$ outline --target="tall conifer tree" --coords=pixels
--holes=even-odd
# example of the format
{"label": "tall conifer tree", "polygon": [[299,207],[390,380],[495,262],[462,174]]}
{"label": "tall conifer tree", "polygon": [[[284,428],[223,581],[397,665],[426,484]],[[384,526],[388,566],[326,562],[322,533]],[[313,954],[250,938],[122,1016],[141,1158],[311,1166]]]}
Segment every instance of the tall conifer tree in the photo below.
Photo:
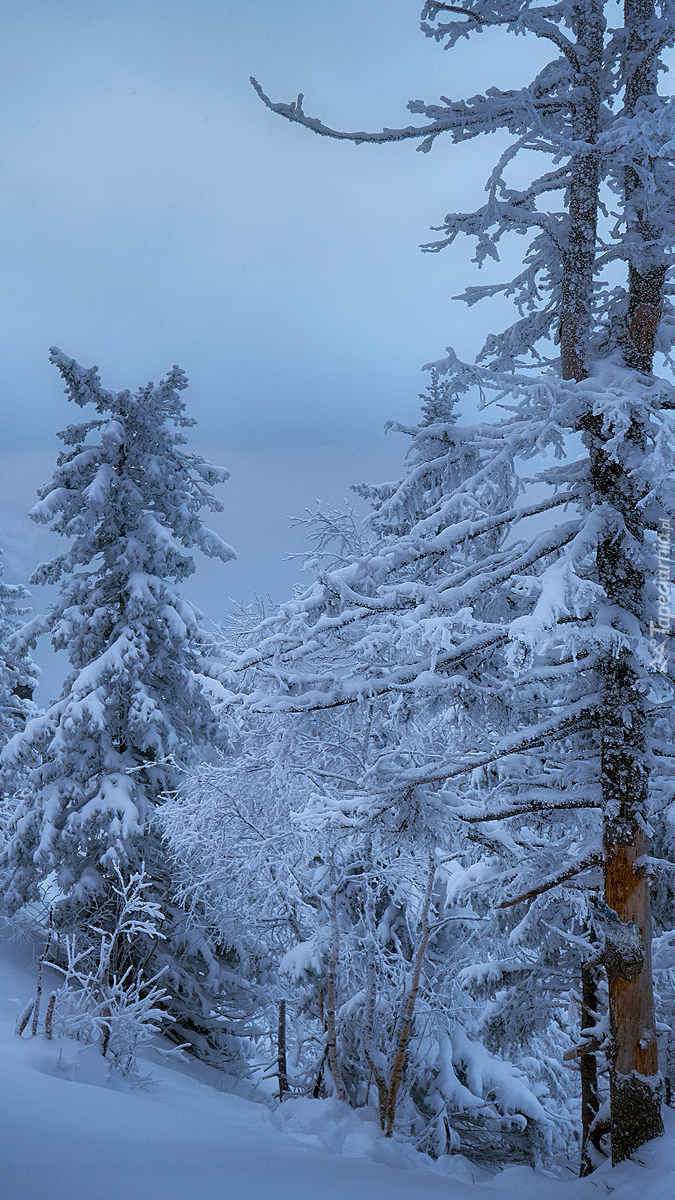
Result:
{"label": "tall conifer tree", "polygon": [[[183,372],[175,366],[160,384],[114,394],[102,387],[96,368],[86,370],[54,348],[50,358],[60,371],[70,400],[81,408],[93,408],[96,415],[61,432],[64,445],[52,481],[42,488],[31,516],[68,539],[68,548],[34,572],[33,583],[60,583],[59,595],[48,615],[33,620],[22,633],[26,644],[48,631],[55,649],[66,651],[71,667],[58,698],[10,741],[3,752],[4,765],[30,768],[28,788],[13,818],[11,839],[5,853],[5,896],[10,909],[37,897],[46,878],[53,873],[61,895],[56,905],[58,921],[76,929],[105,923],[105,910],[114,881],[144,864],[167,918],[166,941],[154,948],[154,965],[168,968],[164,980],[186,1020],[199,1020],[199,1009],[211,1010],[219,972],[208,939],[186,934],[184,916],[172,906],[170,881],[159,835],[152,825],[153,814],[188,762],[220,740],[219,723],[212,708],[218,670],[196,608],[179,594],[176,586],[194,572],[193,549],[227,562],[235,552],[202,523],[201,510],[221,511],[223,505],[211,492],[229,473],[185,449],[185,429],[194,425],[180,395],[187,385]],[[138,946],[139,957],[147,959],[149,948]]]}
{"label": "tall conifer tree", "polygon": [[[487,724],[463,761],[445,757],[442,745],[426,763],[390,748],[370,774],[371,786],[449,791],[479,766],[498,806],[486,809],[482,819],[523,820],[528,812],[598,806],[602,825],[566,823],[565,849],[554,871],[547,850],[539,860],[542,872],[522,890],[522,904],[602,867],[605,911],[595,930],[609,982],[609,1050],[612,1158],[617,1163],[662,1130],[652,976],[649,879],[650,823],[665,761],[648,741],[658,721],[670,720],[670,670],[655,671],[653,624],[657,610],[657,532],[669,529],[675,510],[672,484],[675,392],[669,380],[654,375],[654,354],[670,357],[673,327],[668,270],[675,242],[675,176],[671,153],[673,101],[657,93],[661,51],[675,38],[672,3],[625,0],[622,25],[608,26],[618,10],[600,0],[563,0],[555,4],[470,0],[458,6],[429,0],[422,12],[422,30],[446,47],[498,28],[551,43],[555,54],[529,85],[508,91],[493,88],[468,100],[409,103],[424,123],[376,133],[342,133],[305,114],[302,95],[293,104],[273,104],[253,80],[262,100],[277,113],[322,135],[378,144],[413,138],[427,151],[441,134],[457,142],[500,129],[513,137],[488,178],[486,203],[473,212],[448,214],[430,251],[441,250],[462,233],[476,240],[476,263],[498,258],[499,242],[513,232],[530,236],[522,272],[502,285],[470,286],[462,297],[470,304],[502,292],[514,298],[519,316],[506,330],[489,336],[476,365],[462,364],[453,352],[436,368],[452,391],[508,403],[512,413],[464,432],[490,469],[522,474],[523,459],[552,451],[566,461],[535,472],[541,512],[571,501],[572,514],[544,532],[527,523],[533,509],[504,493],[500,513],[475,506],[473,528],[456,524],[450,492],[391,553],[399,569],[404,554],[421,569],[439,549],[491,527],[504,535],[480,566],[456,567],[430,593],[416,577],[406,587],[392,587],[381,559],[323,579],[301,612],[315,636],[326,621],[356,630],[386,611],[408,624],[436,615],[449,626],[432,668],[462,673],[484,637],[485,687],[513,713],[512,731]],[[429,654],[399,668],[397,680],[363,661],[361,688],[412,687],[428,668]],[[446,613],[471,612],[490,594],[494,630],[470,631],[463,644]],[[512,162],[533,151],[547,155],[546,171],[524,186],[511,181]],[[304,706],[350,702],[345,681],[326,678],[324,702],[307,692]],[[268,649],[290,663],[294,628],[287,640]],[[573,760],[579,765],[579,786],[563,768]],[[611,191],[619,216],[606,216]]]}

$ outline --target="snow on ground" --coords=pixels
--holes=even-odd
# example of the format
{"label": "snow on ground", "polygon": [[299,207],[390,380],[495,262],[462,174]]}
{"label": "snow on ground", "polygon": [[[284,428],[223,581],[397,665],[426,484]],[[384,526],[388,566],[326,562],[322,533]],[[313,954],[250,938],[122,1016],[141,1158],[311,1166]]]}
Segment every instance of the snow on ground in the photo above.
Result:
{"label": "snow on ground", "polygon": [[643,1165],[628,1163],[587,1180],[557,1180],[519,1165],[492,1177],[457,1155],[435,1163],[406,1146],[383,1139],[371,1114],[353,1113],[334,1101],[291,1100],[272,1113],[266,1106],[219,1090],[222,1080],[198,1064],[180,1064],[149,1051],[140,1068],[152,1080],[142,1086],[112,1079],[96,1048],[65,1040],[14,1035],[16,1017],[34,992],[33,952],[29,945],[4,941],[0,946],[0,1196],[5,1200],[431,1200],[590,1200],[611,1195],[614,1200],[637,1200],[645,1191],[651,1200],[672,1200],[675,1196],[675,1120],[668,1135],[644,1150]]}

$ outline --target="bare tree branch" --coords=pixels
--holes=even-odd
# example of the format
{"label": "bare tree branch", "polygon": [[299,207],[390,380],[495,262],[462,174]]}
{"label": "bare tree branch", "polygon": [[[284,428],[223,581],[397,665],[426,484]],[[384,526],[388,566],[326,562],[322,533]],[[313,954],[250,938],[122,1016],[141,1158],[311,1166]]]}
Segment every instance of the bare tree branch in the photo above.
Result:
{"label": "bare tree branch", "polygon": [[476,13],[462,7],[439,2],[432,0],[428,7],[433,9],[451,12],[470,17],[482,25],[489,25],[495,23],[489,21]]}

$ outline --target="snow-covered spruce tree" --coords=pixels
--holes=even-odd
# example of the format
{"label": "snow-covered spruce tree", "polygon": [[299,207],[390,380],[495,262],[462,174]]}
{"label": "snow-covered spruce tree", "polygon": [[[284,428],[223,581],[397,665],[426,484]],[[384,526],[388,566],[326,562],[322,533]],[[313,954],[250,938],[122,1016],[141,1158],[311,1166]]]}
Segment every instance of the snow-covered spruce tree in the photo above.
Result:
{"label": "snow-covered spruce tree", "polygon": [[[458,6],[429,0],[423,10],[423,31],[446,46],[493,29],[534,36],[555,46],[555,56],[528,86],[504,92],[494,88],[467,101],[409,104],[427,123],[378,133],[340,133],[304,113],[302,103],[274,104],[254,85],[270,109],[321,134],[376,144],[417,137],[426,151],[442,133],[457,142],[500,129],[513,136],[487,182],[488,201],[475,212],[448,215],[432,250],[439,250],[463,233],[477,240],[477,262],[498,257],[498,242],[511,232],[531,236],[522,274],[500,286],[470,287],[463,296],[470,304],[501,291],[514,298],[519,318],[507,330],[488,337],[477,367],[466,366],[453,355],[437,367],[457,390],[474,389],[512,404],[511,416],[476,428],[475,436],[516,461],[551,448],[568,455],[565,465],[532,476],[545,494],[542,509],[575,492],[575,517],[539,534],[505,506],[500,522],[512,524],[510,537],[471,579],[451,573],[433,598],[412,584],[408,594],[389,595],[380,573],[376,596],[354,570],[345,581],[330,581],[312,607],[314,623],[339,599],[351,624],[376,605],[417,612],[423,604],[441,613],[500,588],[507,603],[517,588],[535,595],[533,610],[510,621],[505,603],[491,647],[503,638],[516,694],[531,685],[533,670],[559,676],[559,689],[542,704],[532,695],[530,723],[518,716],[514,733],[498,741],[495,729],[481,731],[491,744],[479,761],[505,781],[496,764],[523,762],[523,773],[495,794],[532,808],[528,775],[532,749],[555,781],[562,756],[584,762],[583,784],[550,789],[543,806],[599,805],[603,822],[591,856],[585,834],[580,847],[567,820],[569,855],[562,851],[556,876],[541,878],[527,893],[575,879],[597,861],[602,863],[607,919],[599,932],[610,989],[610,1086],[612,1159],[617,1163],[662,1130],[651,964],[650,897],[645,865],[649,852],[650,769],[658,789],[658,753],[653,768],[646,743],[656,704],[668,704],[668,687],[655,687],[649,621],[655,615],[656,531],[672,521],[673,426],[667,410],[675,405],[672,385],[653,374],[654,355],[671,349],[673,324],[668,273],[673,247],[672,100],[656,93],[661,51],[675,38],[671,0],[624,0],[623,25],[608,27],[617,9],[598,0],[564,0],[556,5],[472,0]],[[446,787],[467,774],[467,762],[448,761],[439,745],[435,759],[407,768],[392,752],[374,771],[392,787]],[[537,150],[548,157],[547,170],[525,187],[506,178],[517,157]],[[407,552],[425,562],[432,531],[429,525]],[[453,663],[462,663],[474,647],[452,648]],[[593,759],[586,732],[579,743],[580,727],[595,729]],[[570,455],[580,436],[585,453],[574,462]],[[433,537],[454,535],[436,522]],[[584,795],[590,773],[596,792]],[[501,674],[494,658],[494,687]]]}
{"label": "snow-covered spruce tree", "polygon": [[117,393],[103,389],[96,368],[86,370],[54,348],[50,357],[62,375],[68,396],[79,408],[93,407],[95,415],[59,434],[64,444],[52,482],[43,487],[31,515],[69,540],[68,548],[34,572],[33,583],[60,582],[60,593],[50,613],[27,624],[22,636],[27,645],[47,631],[56,650],[66,650],[71,667],[58,698],[9,742],[2,755],[5,766],[24,764],[30,768],[29,787],[13,818],[11,839],[4,855],[4,892],[10,910],[38,896],[45,879],[53,874],[62,898],[56,904],[59,927],[78,930],[104,922],[107,896],[121,869],[125,877],[145,866],[154,888],[151,897],[165,912],[164,941],[134,947],[146,977],[165,967],[163,986],[170,993],[177,1023],[206,1028],[220,981],[219,964],[209,938],[187,930],[185,914],[171,903],[171,884],[159,834],[152,826],[153,813],[189,761],[222,738],[212,702],[220,687],[198,611],[178,593],[177,585],[194,571],[193,548],[227,561],[234,551],[201,522],[201,509],[222,510],[210,489],[227,478],[227,472],[185,449],[185,429],[196,423],[184,414],[185,375],[175,366],[160,384]]}

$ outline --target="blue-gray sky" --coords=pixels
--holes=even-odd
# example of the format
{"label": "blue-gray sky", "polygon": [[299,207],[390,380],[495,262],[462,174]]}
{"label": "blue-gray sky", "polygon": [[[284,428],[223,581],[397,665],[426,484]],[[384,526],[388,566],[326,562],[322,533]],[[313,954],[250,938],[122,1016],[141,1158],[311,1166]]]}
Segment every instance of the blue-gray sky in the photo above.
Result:
{"label": "blue-gray sky", "polygon": [[533,59],[525,41],[483,37],[448,54],[418,32],[419,0],[352,0],[333,6],[302,0],[243,4],[230,0],[12,0],[0,4],[0,142],[3,184],[0,190],[0,377],[3,431],[0,535],[4,535],[8,577],[25,576],[34,559],[56,551],[49,537],[23,518],[38,485],[50,476],[57,447],[55,432],[72,418],[46,351],[54,343],[86,365],[98,363],[106,387],[136,387],[177,362],[189,375],[188,411],[199,420],[194,444],[231,469],[233,479],[221,491],[227,510],[218,528],[239,551],[238,564],[206,568],[192,591],[215,620],[231,598],[247,602],[256,592],[284,598],[298,572],[283,556],[299,542],[285,520],[320,498],[339,502],[354,481],[392,475],[401,453],[401,440],[381,435],[386,419],[415,420],[424,362],[441,356],[449,342],[468,355],[482,342],[486,319],[450,300],[469,280],[467,249],[423,256],[417,246],[448,210],[477,202],[497,144],[452,147],[440,139],[430,155],[416,153],[413,142],[379,148],[327,141],[276,117],[263,107],[247,81],[254,73],[274,99],[290,100],[302,89],[307,111],[339,127],[364,128],[410,123],[405,100],[474,93],[488,85],[515,86],[529,76]]}

